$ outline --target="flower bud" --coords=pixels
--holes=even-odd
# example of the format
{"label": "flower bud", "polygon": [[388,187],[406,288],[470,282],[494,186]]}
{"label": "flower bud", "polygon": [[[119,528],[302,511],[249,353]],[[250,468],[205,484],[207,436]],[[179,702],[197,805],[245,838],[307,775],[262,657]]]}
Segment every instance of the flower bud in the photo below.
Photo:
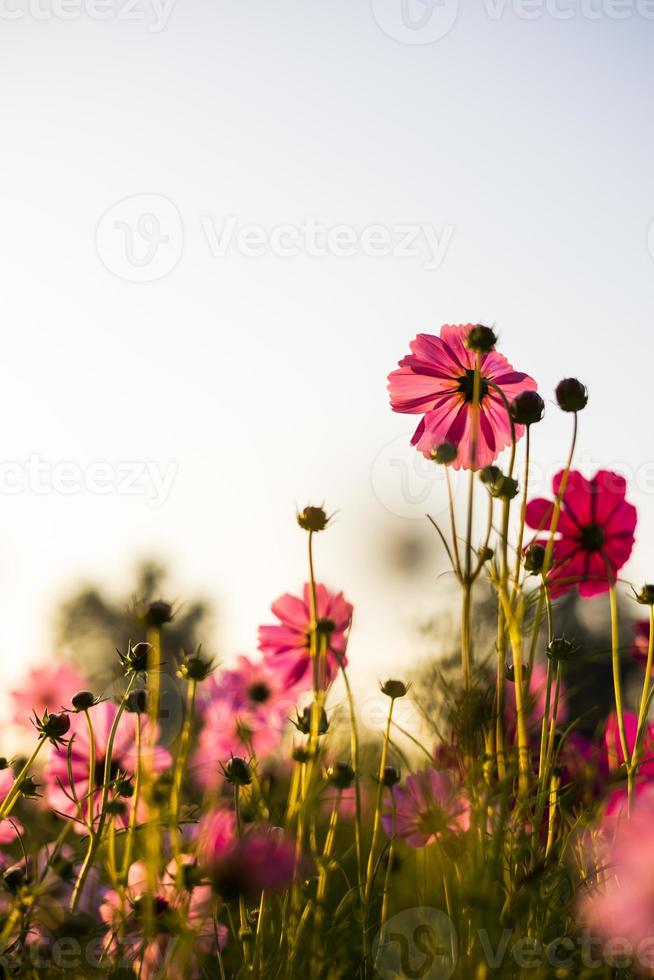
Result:
{"label": "flower bud", "polygon": [[391,788],[400,782],[401,777],[399,772],[394,766],[386,766],[383,773],[382,782],[385,787]]}
{"label": "flower bud", "polygon": [[39,719],[35,712],[33,724],[41,736],[50,740],[54,746],[64,741],[64,737],[70,728],[70,717],[66,711],[51,713],[46,709],[43,716]]}
{"label": "flower bud", "polygon": [[26,798],[31,799],[39,796],[38,790],[40,786],[31,775],[26,775],[21,782],[19,788],[19,792]]}
{"label": "flower bud", "polygon": [[520,393],[514,400],[511,405],[510,409],[513,420],[518,424],[524,425],[528,426],[539,422],[543,417],[545,404],[541,396],[535,391],[528,390]]}
{"label": "flower bud", "polygon": [[645,584],[642,588],[639,593],[636,594],[636,600],[639,604],[648,605],[654,605],[654,584]]}
{"label": "flower bud", "polygon": [[402,681],[390,679],[381,685],[381,691],[392,700],[404,697],[407,694],[408,688]]}
{"label": "flower bud", "polygon": [[478,353],[487,353],[493,350],[497,342],[497,337],[493,329],[483,325],[479,324],[472,327],[467,336],[465,343],[467,348],[472,351]]}
{"label": "flower bud", "polygon": [[5,886],[10,893],[15,895],[26,882],[28,877],[25,865],[24,863],[18,863],[8,868],[2,875],[2,879]]}
{"label": "flower bud", "polygon": [[540,574],[544,565],[546,550],[544,546],[538,543],[533,543],[527,547],[524,553],[523,562],[526,571],[531,574]]}
{"label": "flower bud", "polygon": [[494,549],[487,546],[483,546],[480,550],[478,555],[480,562],[485,563],[492,560],[494,556]]}
{"label": "flower bud", "polygon": [[86,711],[95,705],[97,701],[92,691],[80,691],[73,695],[71,702],[73,709],[77,712]]}
{"label": "flower bud", "polygon": [[577,653],[579,648],[575,643],[562,636],[553,638],[546,648],[546,654],[551,660],[558,661],[567,661]]}
{"label": "flower bud", "polygon": [[561,381],[557,386],[555,392],[558,405],[563,411],[570,412],[577,412],[585,408],[588,400],[588,394],[586,386],[574,378],[568,378]]}
{"label": "flower bud", "polygon": [[309,761],[312,756],[305,746],[295,746],[293,749],[292,756],[293,760],[298,763],[303,764]]}
{"label": "flower bud", "polygon": [[139,714],[144,714],[147,710],[147,692],[142,687],[134,690],[130,691],[126,701],[125,710],[130,713]]}
{"label": "flower bud", "polygon": [[[505,665],[505,678],[507,682],[511,683],[515,683],[515,665],[513,663]],[[523,664],[523,677],[528,671],[528,666],[525,664]]]}
{"label": "flower bud", "polygon": [[455,445],[447,441],[433,448],[431,454],[431,459],[435,462],[442,465],[448,465],[456,460],[458,451]]}
{"label": "flower bud", "polygon": [[503,475],[501,469],[497,466],[492,464],[482,468],[479,472],[479,478],[482,483],[490,488],[497,482],[502,479]]}
{"label": "flower bud", "polygon": [[[296,712],[296,718],[293,722],[298,731],[304,734],[309,734],[311,730],[312,720],[312,707],[307,705],[300,714]],[[325,734],[328,730],[329,724],[325,710],[321,709],[319,725],[319,735]]]}
{"label": "flower bud", "polygon": [[135,613],[137,621],[147,628],[159,628],[172,620],[173,616],[173,609],[171,604],[164,600],[160,599],[141,602],[136,608]]}
{"label": "flower bud", "polygon": [[232,757],[223,767],[222,771],[225,778],[228,782],[235,786],[244,786],[249,785],[252,781],[252,775],[250,767],[244,759],[239,757]]}
{"label": "flower bud", "polygon": [[332,785],[341,790],[346,789],[350,787],[355,777],[354,769],[348,763],[338,762],[327,770],[326,775],[327,781]]}
{"label": "flower bud", "polygon": [[0,771],[4,770],[8,768],[9,768],[10,764],[9,760],[5,757],[3,756],[1,757],[0,758]]}
{"label": "flower bud", "polygon": [[129,799],[134,796],[134,787],[132,777],[124,775],[120,775],[115,781],[114,786],[115,791],[118,796]]}
{"label": "flower bud", "polygon": [[126,674],[133,673],[146,673],[148,668],[148,662],[151,645],[146,642],[141,642],[134,644],[130,642],[126,654],[121,654],[118,650],[118,655],[124,670]]}
{"label": "flower bud", "polygon": [[185,656],[178,671],[179,676],[188,680],[198,682],[202,682],[210,675],[214,668],[214,664],[213,660],[200,657],[199,652],[189,656]]}
{"label": "flower bud", "polygon": [[297,524],[304,530],[311,532],[319,532],[324,530],[328,524],[330,519],[326,514],[322,507],[308,506],[297,514]]}

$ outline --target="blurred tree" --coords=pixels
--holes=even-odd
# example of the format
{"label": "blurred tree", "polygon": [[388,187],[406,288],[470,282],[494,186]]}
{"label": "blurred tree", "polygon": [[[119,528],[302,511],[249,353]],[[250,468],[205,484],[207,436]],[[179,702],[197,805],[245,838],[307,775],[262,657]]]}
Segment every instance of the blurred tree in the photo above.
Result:
{"label": "blurred tree", "polygon": [[175,614],[171,623],[165,626],[163,634],[164,671],[174,678],[177,665],[177,658],[181,650],[191,652],[210,635],[210,605],[202,599],[177,604],[169,596],[167,568],[156,561],[148,560],[136,566],[134,586],[124,598],[118,600],[105,594],[101,588],[93,584],[83,585],[62,602],[55,615],[54,636],[56,647],[64,656],[72,661],[94,682],[104,684],[120,673],[116,648],[124,652],[130,639],[135,642],[144,638],[144,631],[135,618],[134,609],[136,603],[161,598],[173,601]]}

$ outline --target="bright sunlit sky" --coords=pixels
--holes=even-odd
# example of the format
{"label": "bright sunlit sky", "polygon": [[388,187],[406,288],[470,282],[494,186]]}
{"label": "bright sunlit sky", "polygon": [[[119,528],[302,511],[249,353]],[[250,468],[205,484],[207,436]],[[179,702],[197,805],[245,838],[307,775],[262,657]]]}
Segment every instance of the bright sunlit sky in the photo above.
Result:
{"label": "bright sunlit sky", "polygon": [[[50,618],[58,600],[83,578],[125,592],[135,558],[155,554],[172,563],[174,596],[203,594],[218,605],[216,636],[208,639],[225,658],[255,649],[256,628],[277,594],[298,589],[305,577],[305,541],[294,525],[295,505],[325,500],[338,519],[318,544],[318,577],[346,591],[358,610],[349,654],[358,685],[412,661],[411,624],[439,601],[438,542],[433,538],[435,573],[412,589],[381,570],[379,544],[443,505],[439,487],[425,504],[425,473],[407,444],[414,420],[389,412],[385,380],[417,331],[437,332],[444,322],[496,323],[505,355],[537,379],[550,408],[533,450],[546,473],[566,455],[570,422],[550,402],[558,379],[575,373],[587,383],[592,399],[581,420],[580,464],[589,473],[602,464],[629,468],[640,516],[636,550],[628,571],[637,579],[654,572],[654,462],[651,421],[654,261],[647,244],[654,211],[654,21],[646,3],[558,0],[522,9],[515,0],[430,6],[406,0],[404,22],[401,0],[178,0],[173,7],[143,2],[129,11],[123,0],[2,0],[0,15],[2,354],[0,358],[0,659],[7,675],[51,654]],[[126,493],[124,463],[150,464],[173,479],[164,503],[153,507],[154,484]],[[103,494],[78,485],[94,463],[105,464]],[[408,225],[416,254],[400,255]],[[25,469],[30,457],[42,467],[36,478]],[[324,230],[344,225],[326,247]],[[314,241],[306,220],[323,230]]]}

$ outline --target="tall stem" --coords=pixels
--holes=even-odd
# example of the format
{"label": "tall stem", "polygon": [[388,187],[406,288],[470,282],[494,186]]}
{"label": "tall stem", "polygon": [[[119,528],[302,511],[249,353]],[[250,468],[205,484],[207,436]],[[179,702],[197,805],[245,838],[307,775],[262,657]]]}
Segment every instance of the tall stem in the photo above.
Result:
{"label": "tall stem", "polygon": [[364,954],[369,957],[370,951],[370,945],[368,933],[368,923],[371,897],[374,877],[375,855],[381,822],[381,814],[384,785],[384,775],[387,764],[394,699],[391,698],[381,753],[372,834],[368,859],[364,891],[364,905],[363,928]]}

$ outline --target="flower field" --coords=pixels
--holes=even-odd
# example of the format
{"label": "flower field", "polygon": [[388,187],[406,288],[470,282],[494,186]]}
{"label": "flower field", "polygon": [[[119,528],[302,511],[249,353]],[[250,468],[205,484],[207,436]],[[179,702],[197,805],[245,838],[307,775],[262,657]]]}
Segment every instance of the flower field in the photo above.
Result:
{"label": "flower field", "polygon": [[[455,674],[442,683],[438,738],[428,725],[406,730],[400,705],[419,697],[414,664],[404,664],[377,689],[382,723],[376,737],[364,736],[348,674],[348,641],[356,632],[356,598],[321,580],[320,543],[339,529],[323,506],[309,505],[298,512],[288,538],[306,553],[306,581],[283,584],[258,632],[258,650],[222,665],[203,650],[174,650],[167,639],[177,608],[164,599],[134,603],[134,639],[115,653],[116,681],[108,694],[72,665],[55,664],[33,671],[11,698],[15,722],[31,735],[26,758],[0,758],[0,962],[3,976],[185,978],[424,978],[428,979],[654,977],[654,726],[650,721],[654,659],[654,585],[632,584],[620,577],[635,545],[637,518],[624,477],[608,469],[584,474],[574,466],[589,395],[582,381],[566,377],[545,400],[535,379],[506,360],[490,327],[468,323],[417,336],[387,381],[393,411],[417,416],[414,449],[442,471],[450,494],[447,521],[433,524],[433,553],[446,554],[460,594],[460,633]],[[558,622],[560,602],[574,592],[607,622],[613,683],[612,710],[591,733],[570,710],[565,672],[581,651]],[[529,474],[549,412],[563,412],[569,421],[569,444],[548,496],[531,494]],[[161,712],[163,669],[174,663],[184,706],[172,737]],[[493,644],[480,643],[478,595],[482,588],[493,593]],[[623,642],[625,602],[634,605],[633,639]],[[450,470],[466,470],[465,492],[454,493]]]}

